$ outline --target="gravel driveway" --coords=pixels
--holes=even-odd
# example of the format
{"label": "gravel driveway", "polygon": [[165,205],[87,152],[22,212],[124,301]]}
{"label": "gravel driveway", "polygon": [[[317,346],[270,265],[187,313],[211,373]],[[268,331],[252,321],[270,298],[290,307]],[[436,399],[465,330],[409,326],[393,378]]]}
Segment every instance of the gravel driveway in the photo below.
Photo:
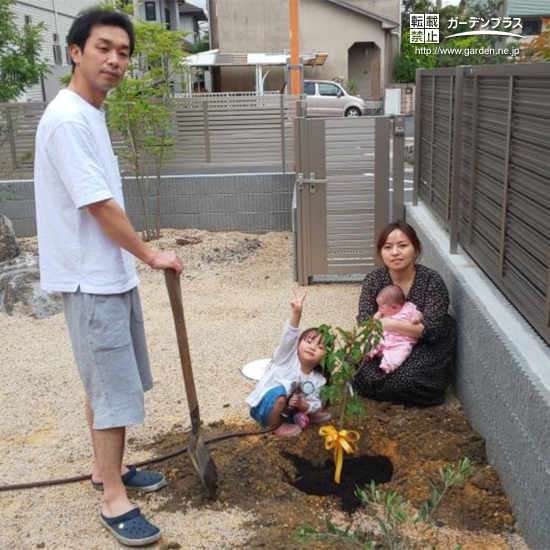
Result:
{"label": "gravel driveway", "polygon": [[[241,375],[241,367],[249,361],[271,355],[288,314],[293,285],[290,233],[249,234],[167,230],[155,246],[167,249],[177,248],[186,265],[182,286],[188,333],[202,417],[205,424],[222,419],[252,427],[244,398],[255,384]],[[74,364],[62,313],[44,320],[0,314],[1,347],[0,358],[2,416],[0,422],[0,485],[21,483],[88,474],[91,462],[91,453],[83,406],[83,394]],[[108,550],[121,548],[99,524],[100,495],[85,482],[46,488],[0,493],[0,546],[1,550],[46,548],[51,549]],[[140,266],[141,294],[156,386],[146,397],[147,423],[129,429],[127,462],[146,460],[156,454],[150,444],[159,436],[178,427],[188,429],[189,419],[170,308],[162,274]],[[251,517],[238,509],[213,509],[177,513],[157,512],[164,502],[161,492],[137,497],[135,501],[165,532],[157,548],[239,549],[251,535],[242,526]],[[353,327],[360,284],[321,284],[310,287],[304,310],[303,328],[325,323],[346,328]],[[35,249],[35,239],[23,239],[23,250]]]}

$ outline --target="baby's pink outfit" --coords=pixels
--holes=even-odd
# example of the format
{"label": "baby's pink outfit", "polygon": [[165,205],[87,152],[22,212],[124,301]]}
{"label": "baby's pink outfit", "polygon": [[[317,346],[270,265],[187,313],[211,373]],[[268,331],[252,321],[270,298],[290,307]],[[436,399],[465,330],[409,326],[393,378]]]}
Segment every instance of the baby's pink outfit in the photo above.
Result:
{"label": "baby's pink outfit", "polygon": [[[369,357],[371,358],[377,355],[383,354],[380,367],[385,373],[392,373],[403,363],[410,354],[414,345],[419,339],[394,332],[385,330],[383,333],[383,339],[376,348],[369,353]],[[415,323],[420,322],[422,316],[415,305],[411,302],[405,302],[401,310],[389,318],[407,321]]]}

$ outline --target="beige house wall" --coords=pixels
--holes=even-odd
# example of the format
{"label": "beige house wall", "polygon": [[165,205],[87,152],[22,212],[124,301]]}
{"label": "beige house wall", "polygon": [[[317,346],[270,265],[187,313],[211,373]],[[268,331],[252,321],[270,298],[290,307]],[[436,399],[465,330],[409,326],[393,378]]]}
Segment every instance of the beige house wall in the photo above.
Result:
{"label": "beige house wall", "polygon": [[[386,59],[393,50],[389,31],[382,30],[380,22],[326,1],[312,0],[300,0],[300,51],[304,53],[328,53],[324,66],[314,68],[305,67],[304,78],[329,79],[340,77],[345,80],[365,80],[361,95],[371,98],[369,81],[372,68],[368,55],[362,60],[357,51],[359,47],[354,48],[353,61],[349,63],[348,50],[357,42],[363,46],[363,56],[366,43],[373,43],[367,49],[372,50],[372,45],[379,54],[379,85],[382,90],[387,80],[391,80],[391,60]],[[288,0],[210,0],[212,31],[215,46],[225,53],[281,53],[290,48]],[[231,68],[221,68],[217,90],[222,91],[245,91],[254,89],[255,77],[253,68]],[[398,17],[399,3],[395,0],[354,0],[357,6],[367,10],[370,5],[377,7],[379,16],[384,16],[379,9],[390,11],[390,6]],[[264,85],[264,90],[280,90],[284,82],[284,72],[281,67],[270,69]]]}
{"label": "beige house wall", "polygon": [[400,13],[400,2],[397,0],[345,0],[346,2],[364,10],[368,11],[376,15],[390,20],[396,23],[399,23]]}

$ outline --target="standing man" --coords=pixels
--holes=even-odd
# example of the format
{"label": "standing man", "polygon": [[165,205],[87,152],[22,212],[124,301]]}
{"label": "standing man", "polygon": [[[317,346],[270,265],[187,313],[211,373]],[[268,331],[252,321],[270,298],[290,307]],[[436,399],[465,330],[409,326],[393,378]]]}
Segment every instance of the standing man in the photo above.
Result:
{"label": "standing man", "polygon": [[135,232],[125,212],[120,175],[101,108],[107,94],[123,77],[134,49],[134,31],[131,21],[121,13],[96,8],[82,13],[74,22],[68,34],[68,45],[73,67],[73,74],[68,88],[61,91],[46,109],[37,130],[35,168],[35,191],[42,289],[61,292],[76,363],[86,392],[86,412],[92,438],[94,459],[91,484],[104,492],[100,520],[119,542],[132,546],[151,544],[160,538],[161,531],[146,519],[127,497],[126,489],[154,491],[167,484],[162,473],[140,471],[123,465],[126,426],[144,422],[144,392],[153,388],[134,264],[134,256],[154,269],[173,269],[179,277],[184,267],[175,252],[154,252]]}

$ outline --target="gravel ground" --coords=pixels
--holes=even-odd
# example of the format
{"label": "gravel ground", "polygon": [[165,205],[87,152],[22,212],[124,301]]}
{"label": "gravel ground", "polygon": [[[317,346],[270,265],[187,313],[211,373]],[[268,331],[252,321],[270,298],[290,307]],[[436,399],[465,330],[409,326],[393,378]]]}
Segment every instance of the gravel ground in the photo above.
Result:
{"label": "gravel ground", "polygon": [[[291,235],[287,232],[258,235],[167,230],[155,246],[167,249],[177,248],[186,265],[182,288],[188,333],[202,419],[207,424],[221,419],[250,426],[248,409],[243,400],[255,385],[241,375],[241,367],[249,361],[270,356],[278,341],[292,295]],[[90,468],[91,453],[83,406],[83,392],[74,366],[63,314],[42,320],[0,314],[2,341],[0,372],[3,381],[0,391],[3,412],[0,422],[0,486],[87,474]],[[0,493],[0,546],[2,550],[43,548],[56,549],[110,550],[121,548],[100,525],[98,520],[100,497],[86,482],[60,486]],[[146,397],[147,423],[129,429],[127,462],[138,462],[156,455],[150,443],[177,428],[189,429],[189,419],[170,308],[162,274],[140,266],[141,294],[156,386]],[[252,517],[238,509],[214,509],[176,513],[161,512],[164,496],[161,492],[138,497],[134,500],[165,531],[158,548],[239,549],[250,535],[242,525]],[[354,324],[360,284],[317,284],[309,289],[303,317],[303,328],[323,323],[350,328]],[[21,239],[22,250],[34,250],[34,239]]]}

